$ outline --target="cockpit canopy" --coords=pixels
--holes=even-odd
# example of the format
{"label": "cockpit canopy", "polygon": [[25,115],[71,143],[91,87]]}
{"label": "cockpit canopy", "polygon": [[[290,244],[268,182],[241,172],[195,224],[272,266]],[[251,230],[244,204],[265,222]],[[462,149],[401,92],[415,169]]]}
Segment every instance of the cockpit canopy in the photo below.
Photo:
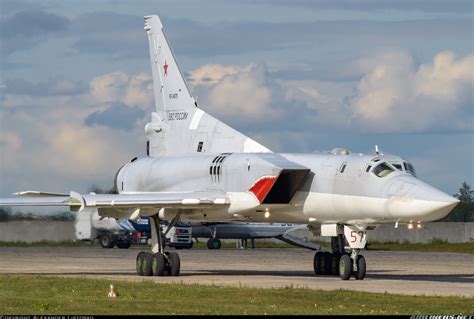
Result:
{"label": "cockpit canopy", "polygon": [[388,176],[391,173],[395,171],[399,171],[407,173],[412,175],[416,177],[416,172],[414,166],[410,163],[401,159],[399,160],[385,160],[378,158],[371,159],[373,160],[367,165],[366,170],[367,173],[371,172],[378,177],[381,178]]}

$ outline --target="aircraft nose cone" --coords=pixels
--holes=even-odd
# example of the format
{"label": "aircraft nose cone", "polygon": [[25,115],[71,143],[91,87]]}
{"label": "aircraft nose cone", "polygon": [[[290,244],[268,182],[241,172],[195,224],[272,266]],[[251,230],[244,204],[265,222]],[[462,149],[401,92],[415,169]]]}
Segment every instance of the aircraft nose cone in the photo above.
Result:
{"label": "aircraft nose cone", "polygon": [[450,213],[459,202],[459,200],[433,187],[424,183],[415,186],[409,193],[413,193],[414,197],[425,207],[423,219],[424,221],[441,219]]}
{"label": "aircraft nose cone", "polygon": [[413,196],[418,199],[427,201],[451,203],[456,203],[460,200],[447,194],[425,183],[418,181],[412,189],[408,191],[408,195]]}
{"label": "aircraft nose cone", "polygon": [[459,200],[413,177],[408,180],[405,179],[398,181],[400,190],[406,190],[404,191],[396,191],[390,200],[389,207],[390,212],[394,215],[396,215],[407,221],[432,221],[440,219],[449,214],[459,202]]}

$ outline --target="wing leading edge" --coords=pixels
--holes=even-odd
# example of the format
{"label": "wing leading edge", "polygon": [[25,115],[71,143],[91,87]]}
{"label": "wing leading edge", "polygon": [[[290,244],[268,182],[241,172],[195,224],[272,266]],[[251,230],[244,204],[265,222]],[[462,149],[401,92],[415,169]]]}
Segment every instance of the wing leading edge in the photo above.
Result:
{"label": "wing leading edge", "polygon": [[[69,206],[71,211],[80,212],[86,208],[96,208],[102,217],[126,218],[137,217],[142,214],[147,215],[151,213],[156,213],[160,208],[183,209],[208,209],[221,207],[230,205],[230,200],[224,193],[212,192],[180,192],[141,193],[123,194],[89,194],[83,195],[72,191],[70,195],[58,196],[53,196],[49,193],[33,192],[17,192],[18,197],[0,199],[0,206]],[[49,194],[42,196],[38,196],[38,194]]]}

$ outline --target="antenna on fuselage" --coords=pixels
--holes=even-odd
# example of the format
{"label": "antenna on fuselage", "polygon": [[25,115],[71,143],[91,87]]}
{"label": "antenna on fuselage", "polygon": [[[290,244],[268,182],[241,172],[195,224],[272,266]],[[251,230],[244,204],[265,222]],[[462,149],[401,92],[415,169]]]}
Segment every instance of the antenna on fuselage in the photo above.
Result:
{"label": "antenna on fuselage", "polygon": [[375,151],[376,155],[379,155],[379,150],[378,145],[375,145]]}

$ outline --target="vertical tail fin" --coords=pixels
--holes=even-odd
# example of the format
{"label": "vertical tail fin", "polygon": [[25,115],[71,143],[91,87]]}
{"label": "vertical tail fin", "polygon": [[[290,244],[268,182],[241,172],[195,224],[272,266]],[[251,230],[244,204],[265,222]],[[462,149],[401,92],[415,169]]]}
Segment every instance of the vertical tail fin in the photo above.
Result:
{"label": "vertical tail fin", "polygon": [[145,130],[149,140],[149,155],[153,156],[189,154],[199,152],[209,152],[213,153],[228,152],[270,152],[270,150],[211,116],[199,108],[188,87],[164,32],[159,16],[153,15],[145,17],[145,24],[144,28],[147,34],[149,43],[156,111],[152,113],[152,121],[146,125]]}
{"label": "vertical tail fin", "polygon": [[195,107],[195,101],[190,92],[164,32],[161,22],[158,16],[145,16],[145,25],[144,29],[146,30],[149,42],[150,56],[154,86],[155,102],[156,111],[163,120],[167,110],[191,108]]}

